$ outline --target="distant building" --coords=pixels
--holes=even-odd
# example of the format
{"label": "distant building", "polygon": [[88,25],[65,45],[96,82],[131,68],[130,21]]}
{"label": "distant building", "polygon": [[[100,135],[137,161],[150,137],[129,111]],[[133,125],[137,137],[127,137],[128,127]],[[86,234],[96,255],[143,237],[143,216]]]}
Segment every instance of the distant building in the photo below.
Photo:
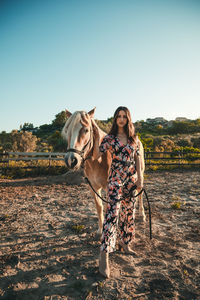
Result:
{"label": "distant building", "polygon": [[158,117],[154,118],[150,118],[146,119],[146,123],[154,125],[152,124],[162,124],[162,125],[167,123],[167,120],[162,117]]}
{"label": "distant building", "polygon": [[190,120],[184,117],[177,117],[175,120],[175,121],[179,122],[183,122],[188,121]]}

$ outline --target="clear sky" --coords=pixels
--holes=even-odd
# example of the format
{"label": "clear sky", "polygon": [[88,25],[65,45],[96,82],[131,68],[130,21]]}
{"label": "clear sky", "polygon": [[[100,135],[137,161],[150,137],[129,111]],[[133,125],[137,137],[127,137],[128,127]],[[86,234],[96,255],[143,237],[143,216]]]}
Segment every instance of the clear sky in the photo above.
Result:
{"label": "clear sky", "polygon": [[50,124],[57,114],[66,108],[71,111],[82,110],[88,111],[96,106],[96,119],[106,119],[112,116],[116,108],[120,105],[127,106],[130,110],[134,121],[157,117],[163,117],[169,120],[178,117],[184,117],[195,119],[200,117],[200,0],[195,0],[20,0],[0,0],[0,132],[4,130],[8,132],[14,129],[19,129],[20,125],[29,122],[36,126]]}

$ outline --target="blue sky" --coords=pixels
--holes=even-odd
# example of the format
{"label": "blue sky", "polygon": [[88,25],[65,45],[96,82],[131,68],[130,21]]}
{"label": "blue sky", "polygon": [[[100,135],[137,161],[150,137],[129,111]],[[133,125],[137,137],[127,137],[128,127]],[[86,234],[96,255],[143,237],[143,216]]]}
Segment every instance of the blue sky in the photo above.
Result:
{"label": "blue sky", "polygon": [[4,130],[8,132],[19,127],[26,122],[32,123],[36,126],[50,124],[57,114],[66,108],[72,112],[79,110],[88,111],[96,106],[96,119],[106,119],[112,116],[116,108],[120,105],[127,106],[130,110],[134,121],[157,117],[163,117],[169,120],[180,116],[195,119],[200,117],[200,1],[195,0],[73,0],[0,0],[0,132]]}

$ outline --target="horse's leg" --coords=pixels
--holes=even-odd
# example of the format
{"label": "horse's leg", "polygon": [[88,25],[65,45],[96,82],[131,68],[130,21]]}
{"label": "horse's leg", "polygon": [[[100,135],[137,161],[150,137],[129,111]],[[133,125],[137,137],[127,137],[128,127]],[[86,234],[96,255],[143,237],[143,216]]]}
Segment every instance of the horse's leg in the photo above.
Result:
{"label": "horse's leg", "polygon": [[[96,233],[101,234],[102,232],[104,219],[103,206],[102,200],[91,190],[92,196],[94,197],[97,213],[98,217],[98,221],[99,225],[98,232]],[[100,196],[101,194],[101,189],[99,189],[97,190],[96,191]]]}
{"label": "horse's leg", "polygon": [[143,204],[143,195],[142,194],[138,196],[139,200],[138,198],[139,202],[139,211],[140,217],[141,215],[144,223],[146,221],[146,217]]}

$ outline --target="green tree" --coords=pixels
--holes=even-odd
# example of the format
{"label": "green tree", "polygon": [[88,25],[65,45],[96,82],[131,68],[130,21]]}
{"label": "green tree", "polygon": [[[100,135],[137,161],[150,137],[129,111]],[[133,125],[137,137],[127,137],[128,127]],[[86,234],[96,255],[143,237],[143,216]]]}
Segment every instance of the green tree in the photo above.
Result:
{"label": "green tree", "polygon": [[1,151],[11,151],[12,149],[12,142],[10,133],[5,133],[7,132],[3,131],[0,134],[0,143]]}
{"label": "green tree", "polygon": [[8,142],[4,144],[2,148],[3,151],[10,152],[12,151],[12,143],[10,142]]}
{"label": "green tree", "polygon": [[49,135],[48,141],[49,145],[51,145],[53,149],[53,151],[59,151],[63,152],[65,151],[67,147],[66,143],[61,136],[61,135],[60,131],[56,130],[50,137]]}
{"label": "green tree", "polygon": [[23,126],[20,126],[20,129],[24,131],[29,131],[33,129],[34,129],[34,127],[32,123],[24,123]]}
{"label": "green tree", "polygon": [[104,121],[96,120],[95,121],[100,128],[102,130],[107,133],[108,133],[111,127],[111,123],[109,121],[108,123]]}
{"label": "green tree", "polygon": [[62,128],[65,124],[67,120],[66,112],[64,111],[62,111],[56,115],[54,120],[52,122],[53,127],[58,128]]}
{"label": "green tree", "polygon": [[36,136],[42,139],[44,139],[48,138],[48,136],[52,134],[53,130],[53,128],[52,124],[43,124],[45,125],[41,125],[38,130],[36,134]]}
{"label": "green tree", "polygon": [[192,145],[192,144],[189,138],[183,138],[185,139],[180,139],[177,141],[177,145],[183,147],[188,147],[186,146],[191,147]]}
{"label": "green tree", "polygon": [[193,147],[196,148],[200,148],[200,137],[196,138],[192,138],[191,141],[193,143]]}
{"label": "green tree", "polygon": [[174,134],[172,135],[179,134],[185,134],[199,132],[200,130],[199,122],[193,121],[184,121],[182,122],[174,121],[171,127],[169,128],[168,129],[169,134]]}
{"label": "green tree", "polygon": [[11,142],[10,134],[5,132],[6,131],[2,131],[0,134],[0,142],[2,145],[6,143]]}

